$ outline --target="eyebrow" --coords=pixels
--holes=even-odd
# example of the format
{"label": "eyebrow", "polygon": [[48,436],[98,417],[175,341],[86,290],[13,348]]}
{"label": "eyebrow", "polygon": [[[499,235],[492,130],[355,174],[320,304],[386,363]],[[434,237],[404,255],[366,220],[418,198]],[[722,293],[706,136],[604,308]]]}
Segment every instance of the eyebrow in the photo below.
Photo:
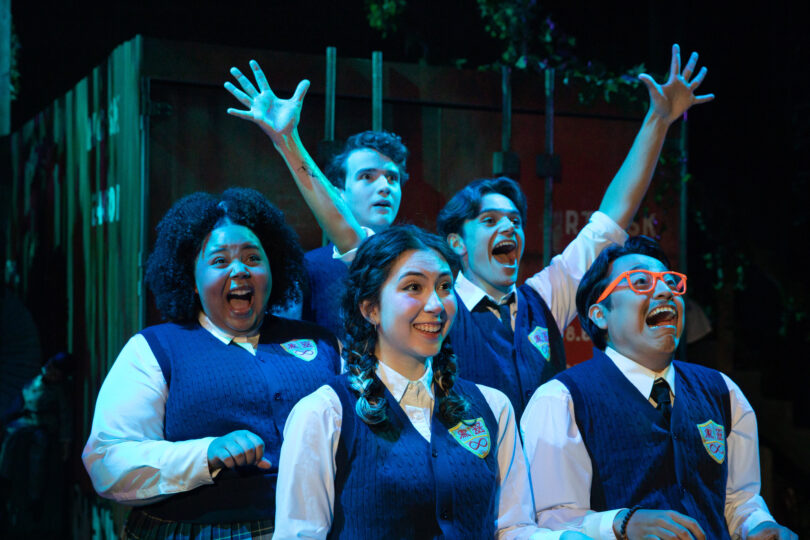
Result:
{"label": "eyebrow", "polygon": [[[404,273],[399,276],[399,281],[405,278],[414,276],[427,278],[428,277],[425,273],[418,271],[409,271]],[[448,271],[444,271],[439,274],[439,277],[452,276],[452,272]]]}
{"label": "eyebrow", "polygon": [[[206,250],[206,254],[212,254],[228,250],[228,245],[213,245],[210,249]],[[241,250],[247,250],[251,249],[260,250],[259,246],[251,242],[239,245]]]}
{"label": "eyebrow", "polygon": [[385,173],[390,173],[394,174],[399,178],[399,172],[400,171],[381,167],[367,167],[357,171],[356,175],[358,175],[369,172],[375,172],[379,171]]}
{"label": "eyebrow", "polygon": [[506,214],[519,215],[519,213],[517,210],[504,208],[483,208],[479,211],[479,215],[489,212],[497,212]]}

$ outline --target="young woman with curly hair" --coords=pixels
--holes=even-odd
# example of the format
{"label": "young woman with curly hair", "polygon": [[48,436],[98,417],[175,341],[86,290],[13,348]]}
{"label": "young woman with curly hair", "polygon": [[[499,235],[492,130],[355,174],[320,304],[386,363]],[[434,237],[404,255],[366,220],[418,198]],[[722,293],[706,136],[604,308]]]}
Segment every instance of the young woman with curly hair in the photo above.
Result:
{"label": "young woman with curly hair", "polygon": [[446,338],[457,313],[452,279],[458,269],[456,256],[442,239],[413,226],[395,226],[369,238],[359,247],[349,273],[343,304],[347,338],[342,353],[349,371],[302,400],[292,411],[286,424],[280,460],[275,539],[298,538],[525,538],[544,535],[533,523],[527,472],[511,404],[502,392],[456,378],[456,358]]}
{"label": "young woman with curly hair", "polygon": [[197,192],[178,201],[160,222],[155,248],[147,263],[146,278],[161,313],[171,322],[144,329],[128,341],[108,374],[99,393],[91,434],[82,456],[95,488],[101,495],[135,507],[124,529],[124,538],[271,538],[273,529],[277,467],[285,419],[295,403],[327,381],[339,370],[336,339],[318,326],[271,316],[267,310],[290,299],[301,270],[302,252],[282,213],[255,190],[234,188],[218,196]]}

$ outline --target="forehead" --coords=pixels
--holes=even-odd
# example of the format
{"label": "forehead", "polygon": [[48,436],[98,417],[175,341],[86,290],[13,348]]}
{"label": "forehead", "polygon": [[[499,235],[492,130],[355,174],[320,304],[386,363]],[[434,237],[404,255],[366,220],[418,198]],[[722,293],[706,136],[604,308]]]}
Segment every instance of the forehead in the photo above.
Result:
{"label": "forehead", "polygon": [[513,212],[518,214],[518,210],[513,202],[507,197],[499,193],[486,193],[481,199],[480,213],[488,211]]}
{"label": "forehead", "polygon": [[204,241],[202,251],[210,251],[219,249],[225,247],[239,247],[249,243],[257,246],[262,249],[261,242],[252,230],[245,226],[230,223],[214,228]]}
{"label": "forehead", "polygon": [[449,265],[445,259],[435,251],[430,249],[422,250],[410,250],[402,253],[395,262],[388,277],[389,280],[397,280],[406,275],[416,273],[423,274],[428,276],[446,274],[451,272]]}
{"label": "forehead", "polygon": [[609,277],[611,279],[628,270],[639,269],[648,270],[656,272],[666,271],[670,270],[660,261],[653,257],[641,254],[628,254],[620,257],[614,260],[611,266],[611,271]]}
{"label": "forehead", "polygon": [[362,148],[352,151],[349,155],[346,161],[346,168],[348,176],[353,176],[353,173],[365,169],[385,169],[399,172],[396,164],[392,159],[373,149],[367,148]]}

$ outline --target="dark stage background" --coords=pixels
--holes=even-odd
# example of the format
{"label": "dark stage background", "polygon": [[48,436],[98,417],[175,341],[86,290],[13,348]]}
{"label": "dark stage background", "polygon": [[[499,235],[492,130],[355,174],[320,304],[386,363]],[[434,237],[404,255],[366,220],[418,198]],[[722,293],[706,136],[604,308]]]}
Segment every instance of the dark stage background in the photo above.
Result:
{"label": "dark stage background", "polygon": [[[762,443],[765,494],[776,516],[799,533],[810,534],[810,446],[810,413],[803,394],[810,326],[810,297],[803,262],[810,232],[810,90],[807,7],[781,0],[755,6],[698,2],[570,2],[541,2],[542,12],[576,40],[576,56],[622,71],[643,61],[659,80],[668,65],[670,44],[680,42],[684,61],[693,49],[710,71],[700,91],[716,93],[716,102],[694,108],[689,115],[688,259],[680,263],[689,273],[690,297],[703,306],[714,331],[688,349],[688,359],[730,372],[757,409]],[[372,49],[383,51],[384,61],[451,67],[461,58],[467,68],[496,62],[504,46],[486,33],[476,1],[410,1],[386,39],[368,25],[366,2],[180,1],[110,2],[12,1],[13,24],[20,47],[17,58],[19,75],[18,97],[12,104],[12,131],[16,131],[108,58],[113,48],[137,34],[209,45],[323,56],[326,46],[336,46],[339,59],[370,58]],[[63,325],[64,310],[48,309],[64,305],[64,294],[52,280],[65,262],[51,261],[29,280],[43,280],[22,298],[39,327],[43,357],[67,346],[65,332],[47,330]],[[201,130],[236,121],[223,116],[231,97],[213,87],[195,94],[199,108],[218,107],[209,118],[172,118],[160,128],[168,144],[154,148],[178,159],[177,139],[185,124]],[[315,94],[308,96],[302,124],[310,123],[310,147],[321,133],[322,99]],[[310,248],[319,241],[304,217],[293,217],[305,244]],[[342,119],[338,103],[338,136],[362,129],[347,115]],[[3,197],[11,177],[8,141],[3,140]],[[88,498],[87,483],[75,461],[83,441],[74,443],[74,479]],[[641,117],[639,110],[611,104],[610,113],[630,120]],[[166,102],[182,98],[170,84],[152,88]],[[409,213],[417,223],[431,226],[430,216],[421,223],[416,206]],[[530,147],[522,165],[531,167],[536,148]],[[162,205],[168,206],[176,188],[168,185]],[[480,152],[497,151],[496,133],[490,146],[482,143]],[[273,166],[269,142],[261,159]],[[211,167],[223,167],[226,160],[209,157]],[[3,234],[1,250],[9,256],[8,235]],[[258,133],[245,144],[263,145]],[[407,187],[402,212],[409,212]],[[152,153],[153,163],[170,163]],[[435,217],[436,207],[420,210]],[[497,126],[496,112],[486,126]],[[343,115],[355,105],[343,104]],[[400,122],[409,113],[399,109]],[[423,141],[419,153],[431,147]],[[629,121],[631,138],[636,125]],[[597,133],[594,140],[610,139]],[[242,133],[253,127],[239,125]],[[456,129],[471,129],[461,122]]]}

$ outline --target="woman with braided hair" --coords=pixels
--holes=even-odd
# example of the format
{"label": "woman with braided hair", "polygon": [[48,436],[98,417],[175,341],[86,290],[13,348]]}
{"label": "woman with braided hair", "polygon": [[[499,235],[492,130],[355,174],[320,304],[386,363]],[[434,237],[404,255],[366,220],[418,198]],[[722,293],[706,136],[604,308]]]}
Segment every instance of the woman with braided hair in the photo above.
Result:
{"label": "woman with braided hair", "polygon": [[503,392],[456,378],[456,359],[446,338],[457,312],[452,278],[458,270],[458,259],[443,240],[414,226],[396,226],[371,237],[361,244],[350,267],[343,304],[346,335],[343,351],[347,372],[300,401],[287,418],[280,458],[277,498],[275,539],[298,538],[461,538],[560,538],[558,534],[534,526],[526,467],[511,405]]}

